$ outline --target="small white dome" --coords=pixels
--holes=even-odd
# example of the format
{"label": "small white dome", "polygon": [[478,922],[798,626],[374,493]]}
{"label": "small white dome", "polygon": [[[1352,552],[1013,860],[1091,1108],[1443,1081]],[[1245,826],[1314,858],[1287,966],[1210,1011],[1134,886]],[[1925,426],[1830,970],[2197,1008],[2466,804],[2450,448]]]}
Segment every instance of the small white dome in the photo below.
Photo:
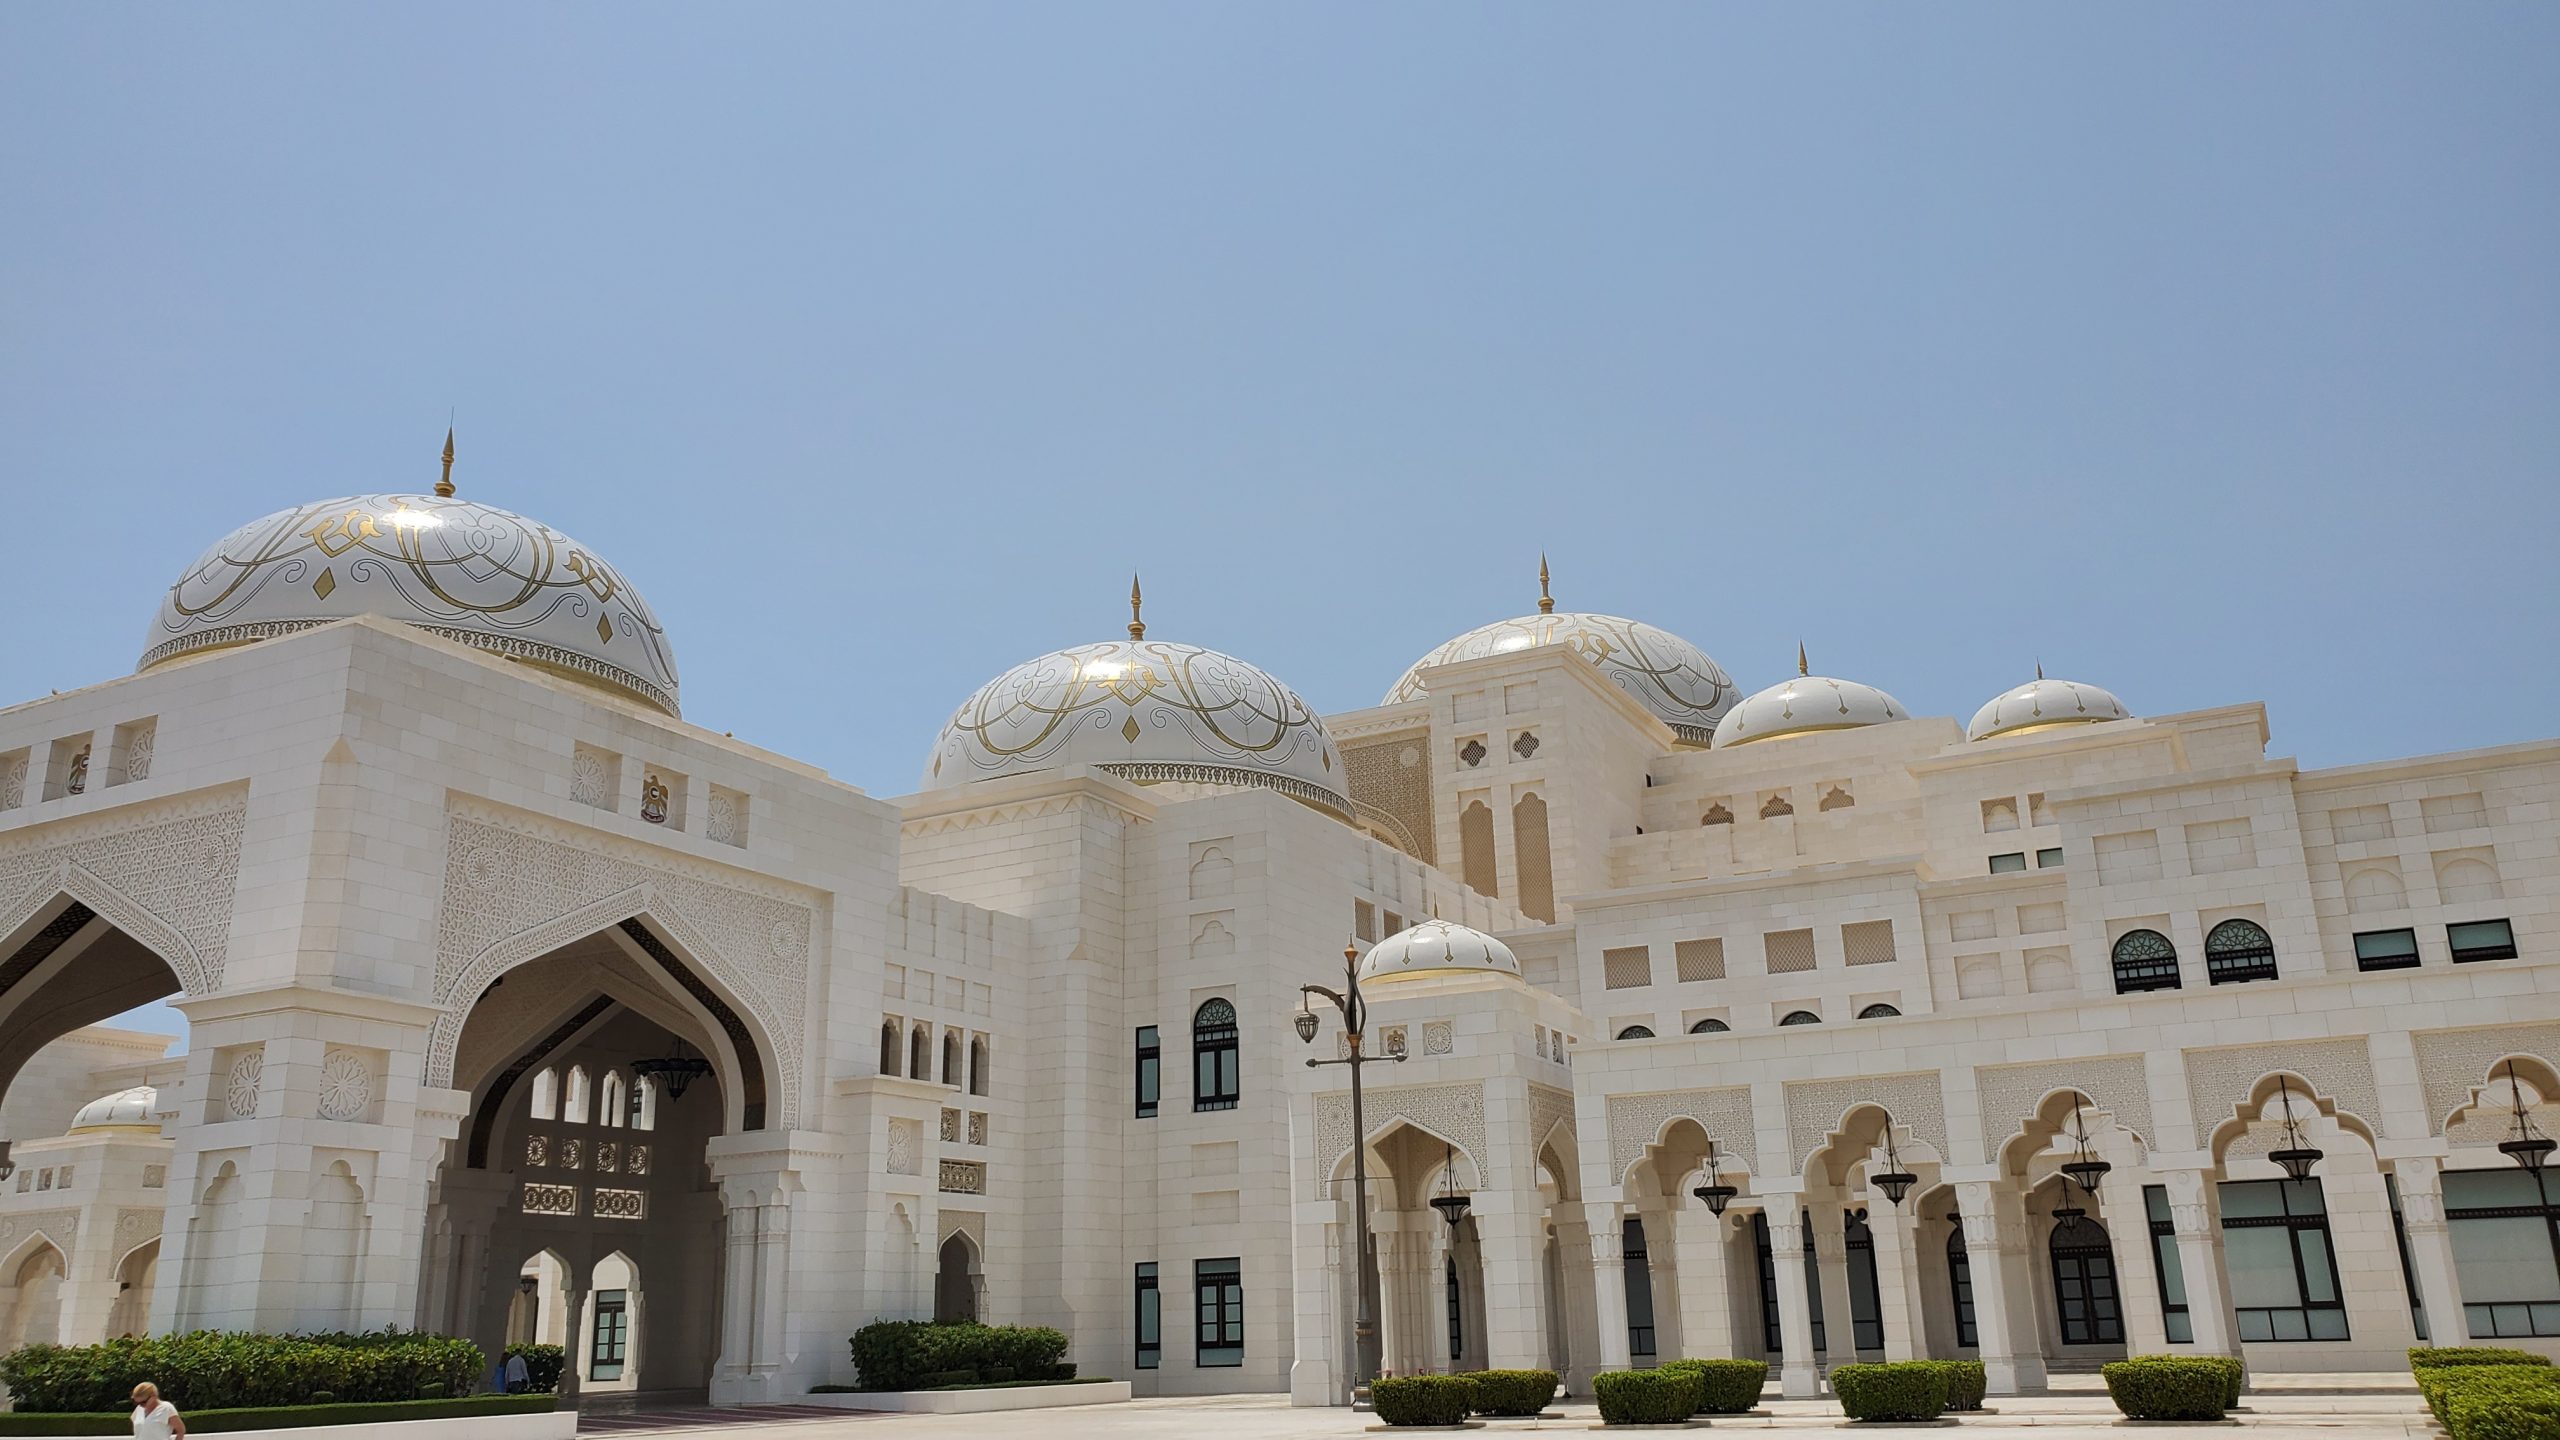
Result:
{"label": "small white dome", "polygon": [[138,1086],[95,1099],[84,1106],[74,1115],[68,1133],[99,1130],[126,1129],[147,1129],[156,1133],[160,1127],[151,1114],[158,1094],[152,1086]]}
{"label": "small white dome", "polygon": [[191,654],[276,637],[363,614],[399,620],[458,642],[630,696],[671,715],[678,714],[678,679],[670,642],[646,602],[617,569],[581,543],[527,517],[446,495],[370,494],[325,500],[276,512],[242,526],[204,552],[163,596],[137,671]]}
{"label": "small white dome", "polygon": [[1442,644],[1412,664],[1380,703],[1393,705],[1428,693],[1421,673],[1431,667],[1548,645],[1563,646],[1599,667],[1606,679],[1671,727],[1682,744],[1705,745],[1738,691],[1730,677],[1696,645],[1656,627],[1623,617],[1585,612],[1555,612],[1522,616],[1479,627]]}
{"label": "small white dome", "polygon": [[2006,735],[2019,735],[2058,726],[2095,723],[2132,718],[2119,698],[2103,688],[2079,682],[2045,678],[2040,674],[2036,679],[2005,692],[1988,702],[1975,714],[1967,728],[1968,740],[1978,741]]}
{"label": "small white dome", "polygon": [[1730,709],[1716,729],[1713,744],[1718,749],[1765,740],[1900,721],[1910,718],[1908,710],[1886,692],[1858,682],[1802,674],[1752,695]]}
{"label": "small white dome", "polygon": [[1135,636],[1053,652],[1015,666],[984,685],[959,707],[935,743],[923,786],[941,790],[984,779],[1084,764],[1143,783],[1169,782],[1269,787],[1347,820],[1353,808],[1343,793],[1343,766],[1322,721],[1298,694],[1259,667],[1213,650]]}
{"label": "small white dome", "polygon": [[1460,972],[1491,973],[1521,976],[1521,965],[1511,949],[1497,939],[1473,928],[1433,918],[1381,940],[1362,957],[1357,974],[1364,983],[1418,975]]}

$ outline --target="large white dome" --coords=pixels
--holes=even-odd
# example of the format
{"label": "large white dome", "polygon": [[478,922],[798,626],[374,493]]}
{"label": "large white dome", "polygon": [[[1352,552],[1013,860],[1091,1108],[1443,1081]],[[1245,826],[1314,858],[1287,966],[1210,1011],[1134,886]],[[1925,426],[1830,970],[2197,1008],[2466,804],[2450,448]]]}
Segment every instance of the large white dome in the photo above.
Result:
{"label": "large white dome", "polygon": [[1519,977],[1523,973],[1515,954],[1499,939],[1473,928],[1434,918],[1420,923],[1378,942],[1362,957],[1357,974],[1364,983],[1429,974],[1466,973],[1496,973]]}
{"label": "large white dome", "polygon": [[1802,674],[1749,696],[1729,711],[1713,738],[1716,749],[1785,737],[1907,720],[1910,713],[1890,694],[1858,682]]}
{"label": "large white dome", "polygon": [[83,1106],[73,1117],[68,1133],[106,1129],[147,1129],[157,1132],[160,1128],[152,1113],[157,1097],[156,1087],[138,1086],[96,1099]]}
{"label": "large white dome", "polygon": [[948,788],[984,779],[1084,764],[1137,781],[1255,786],[1274,789],[1348,819],[1341,760],[1319,717],[1294,691],[1260,668],[1220,652],[1136,636],[1057,651],[1014,666],[983,686],[962,704],[936,740],[923,783],[926,789]]}
{"label": "large white dome", "polygon": [[143,671],[179,657],[282,635],[362,614],[403,621],[452,640],[625,694],[672,715],[679,713],[677,668],[667,636],[639,592],[595,551],[535,520],[448,495],[378,494],[329,499],[277,512],[246,524],[214,544],[184,572],[163,599],[137,668]]}
{"label": "large white dome", "polygon": [[2122,701],[2108,690],[2081,682],[2048,679],[2039,673],[2036,679],[1998,695],[1977,712],[1967,727],[1967,739],[1977,741],[2008,735],[2020,735],[2059,726],[2094,723],[2131,718]]}
{"label": "large white dome", "polygon": [[1699,647],[1654,626],[1622,617],[1587,612],[1543,612],[1500,621],[1471,630],[1439,646],[1411,665],[1381,702],[1393,705],[1428,693],[1421,674],[1431,667],[1547,645],[1561,645],[1597,665],[1609,681],[1670,726],[1682,744],[1706,746],[1720,719],[1734,702],[1737,691],[1732,679]]}

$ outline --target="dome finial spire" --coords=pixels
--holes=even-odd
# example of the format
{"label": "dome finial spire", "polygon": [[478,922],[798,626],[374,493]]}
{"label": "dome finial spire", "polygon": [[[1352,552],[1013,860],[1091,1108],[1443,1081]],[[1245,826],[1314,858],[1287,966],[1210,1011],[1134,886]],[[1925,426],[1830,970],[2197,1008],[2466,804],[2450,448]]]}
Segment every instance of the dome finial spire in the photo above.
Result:
{"label": "dome finial spire", "polygon": [[2045,677],[2039,657],[2036,662],[2035,667],[2035,672],[2036,680],[2042,681]]}
{"label": "dome finial spire", "polygon": [[1142,617],[1142,594],[1138,573],[1133,571],[1132,584],[1129,597],[1132,617],[1127,628],[1132,642],[1144,639],[1145,627]]}
{"label": "dome finial spire", "polygon": [[1809,666],[1804,644],[1800,640],[1799,649],[1799,677],[1809,677]]}
{"label": "dome finial spire", "polygon": [[456,489],[450,477],[455,457],[454,432],[450,424],[442,453],[442,475],[433,490],[438,497],[449,498],[455,495]]}
{"label": "dome finial spire", "polygon": [[1540,556],[1539,577],[1541,592],[1539,608],[1541,614],[1551,614],[1554,610],[1554,603],[1550,591],[1550,575],[1547,555],[1542,551]]}

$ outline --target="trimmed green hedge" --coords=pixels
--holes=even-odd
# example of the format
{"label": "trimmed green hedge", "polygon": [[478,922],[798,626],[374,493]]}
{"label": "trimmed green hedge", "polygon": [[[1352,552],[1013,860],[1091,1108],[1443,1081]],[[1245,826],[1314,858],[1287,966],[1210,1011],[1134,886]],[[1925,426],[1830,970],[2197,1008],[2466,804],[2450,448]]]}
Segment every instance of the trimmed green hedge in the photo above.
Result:
{"label": "trimmed green hedge", "polygon": [[2236,1389],[2239,1362],[2231,1357],[2149,1355],[2106,1364],[2100,1369],[2111,1399],[2127,1418],[2146,1420],[2220,1420]]}
{"label": "trimmed green hedge", "polygon": [[[215,1408],[181,1413],[190,1434],[434,1419],[453,1419],[550,1412],[558,1402],[548,1395],[482,1396],[451,1399],[272,1407]],[[110,1413],[78,1413],[0,1412],[0,1436],[31,1435],[131,1435],[130,1407]]]}
{"label": "trimmed green hedge", "polygon": [[526,1393],[556,1393],[565,1363],[564,1347],[556,1344],[538,1344],[518,1343],[505,1346],[504,1358],[522,1358],[526,1364],[529,1388]]}
{"label": "trimmed green hedge", "polygon": [[1594,1391],[1604,1424],[1665,1424],[1685,1421],[1698,1410],[1703,1383],[1695,1373],[1663,1369],[1600,1373],[1594,1377]]}
{"label": "trimmed green hedge", "polygon": [[2416,1367],[2414,1374],[2426,1403],[2454,1440],[2549,1440],[2560,1435],[2560,1423],[2551,1419],[2551,1411],[2560,1410],[2560,1372],[2538,1356],[2528,1361],[2507,1364],[2483,1363],[2468,1359],[2451,1364]]}
{"label": "trimmed green hedge", "polygon": [[1468,1375],[1428,1375],[1378,1378],[1369,1385],[1372,1410],[1389,1426],[1452,1426],[1464,1423],[1476,1408],[1479,1387]]}
{"label": "trimmed green hedge", "polygon": [[1768,1366],[1765,1361],[1745,1359],[1697,1359],[1665,1361],[1659,1369],[1695,1375],[1701,1381],[1701,1399],[1696,1414],[1743,1414],[1754,1408],[1759,1402],[1767,1380]]}
{"label": "trimmed green hedge", "polygon": [[2420,1346],[2409,1349],[2407,1356],[2413,1371],[2429,1368],[2476,1366],[2551,1366],[2549,1357],[2532,1352],[2513,1348],[2448,1346],[2444,1347]]}
{"label": "trimmed green hedge", "polygon": [[1947,1378],[1948,1390],[1946,1408],[1950,1411],[1978,1411],[1983,1409],[1987,1391],[1987,1373],[1981,1361],[1936,1360],[1921,1362],[1938,1366]]}
{"label": "trimmed green hedge", "polygon": [[1010,1381],[1062,1382],[1074,1376],[1073,1368],[1064,1361],[1069,1339],[1063,1332],[1047,1327],[982,1325],[972,1322],[945,1324],[916,1321],[877,1321],[860,1329],[848,1342],[863,1391],[891,1391]]}
{"label": "trimmed green hedge", "polygon": [[1556,1373],[1550,1370],[1486,1370],[1466,1375],[1477,1387],[1476,1413],[1505,1417],[1529,1417],[1543,1414],[1554,1398],[1560,1382]]}
{"label": "trimmed green hedge", "polygon": [[265,1335],[243,1332],[202,1331],[159,1337],[128,1337],[88,1346],[31,1345],[0,1358],[0,1378],[21,1410],[58,1412],[128,1411],[134,1385],[149,1380],[184,1413],[248,1407],[300,1406],[323,1394],[343,1403],[409,1401],[437,1385],[448,1395],[467,1395],[486,1367],[480,1349],[465,1340],[393,1329],[359,1334]]}
{"label": "trimmed green hedge", "polygon": [[1909,1361],[1874,1364],[1848,1364],[1834,1367],[1829,1379],[1846,1415],[1853,1420],[1936,1420],[1947,1409],[1949,1376],[1933,1361]]}

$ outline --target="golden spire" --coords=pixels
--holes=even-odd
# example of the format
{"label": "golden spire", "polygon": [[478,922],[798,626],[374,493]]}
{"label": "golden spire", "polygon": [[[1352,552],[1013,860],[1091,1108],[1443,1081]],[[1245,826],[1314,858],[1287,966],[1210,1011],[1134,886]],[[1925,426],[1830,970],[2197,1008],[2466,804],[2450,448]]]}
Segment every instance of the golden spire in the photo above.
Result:
{"label": "golden spire", "polygon": [[2041,681],[2045,678],[2043,669],[2039,658],[2035,665],[2036,680]]}
{"label": "golden spire", "polygon": [[1142,593],[1137,572],[1133,572],[1132,584],[1129,597],[1132,617],[1128,627],[1129,638],[1134,642],[1144,639],[1145,627],[1142,617]]}
{"label": "golden spire", "polygon": [[1799,677],[1808,677],[1810,672],[1804,645],[1800,641],[1799,650]]}
{"label": "golden spire", "polygon": [[442,454],[442,475],[434,488],[434,493],[440,497],[453,497],[456,492],[450,476],[455,457],[454,433],[450,425]]}
{"label": "golden spire", "polygon": [[1554,610],[1554,602],[1550,593],[1550,577],[1547,555],[1542,550],[1540,559],[1539,574],[1541,593],[1539,608],[1541,614],[1551,614]]}

